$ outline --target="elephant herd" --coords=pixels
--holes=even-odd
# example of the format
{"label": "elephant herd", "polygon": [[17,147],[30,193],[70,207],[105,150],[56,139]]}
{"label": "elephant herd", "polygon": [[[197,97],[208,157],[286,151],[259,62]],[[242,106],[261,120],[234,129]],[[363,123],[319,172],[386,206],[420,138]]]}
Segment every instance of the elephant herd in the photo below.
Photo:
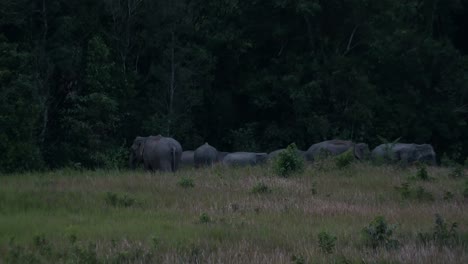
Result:
{"label": "elephant herd", "polygon": [[[150,171],[168,171],[175,172],[180,166],[197,168],[211,166],[218,163],[228,166],[251,166],[264,163],[275,158],[286,149],[280,149],[270,153],[240,152],[231,153],[219,151],[214,147],[206,143],[199,147],[193,151],[183,151],[181,144],[175,139],[158,135],[159,136],[136,137],[130,149],[129,165],[134,170],[139,163],[143,163],[145,170]],[[401,143],[391,144],[382,144],[377,146],[371,153],[366,143],[355,143],[351,141],[339,140],[330,140],[314,144],[306,151],[297,150],[298,155],[308,161],[312,162],[318,159],[322,155],[328,155],[335,156],[350,150],[356,159],[363,160],[368,158],[385,160],[398,161],[408,164],[416,162],[424,162],[432,165],[436,165],[436,155],[432,146],[428,144],[405,144]]]}

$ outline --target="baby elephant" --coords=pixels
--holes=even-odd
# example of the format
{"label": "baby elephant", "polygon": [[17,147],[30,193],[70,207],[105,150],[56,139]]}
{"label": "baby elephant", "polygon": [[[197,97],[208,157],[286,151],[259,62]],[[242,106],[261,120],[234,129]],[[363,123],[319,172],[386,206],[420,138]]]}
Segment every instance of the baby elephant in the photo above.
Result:
{"label": "baby elephant", "polygon": [[211,166],[218,161],[218,150],[207,143],[205,143],[205,144],[197,148],[194,152],[194,163],[196,168],[207,166]]}

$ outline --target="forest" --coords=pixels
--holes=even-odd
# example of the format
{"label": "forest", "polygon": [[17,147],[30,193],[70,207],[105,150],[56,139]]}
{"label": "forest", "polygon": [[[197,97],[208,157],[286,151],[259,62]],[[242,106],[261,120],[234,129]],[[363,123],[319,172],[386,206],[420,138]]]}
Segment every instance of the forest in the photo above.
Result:
{"label": "forest", "polygon": [[371,149],[385,140],[433,144],[439,160],[446,159],[463,162],[468,152],[468,0],[250,0],[0,0],[0,172],[41,170],[67,167],[112,168],[127,166],[128,149],[135,137],[161,134],[176,138],[186,151],[207,142],[223,151],[269,151],[284,147],[293,142],[302,150],[321,140],[337,138],[369,143]]}

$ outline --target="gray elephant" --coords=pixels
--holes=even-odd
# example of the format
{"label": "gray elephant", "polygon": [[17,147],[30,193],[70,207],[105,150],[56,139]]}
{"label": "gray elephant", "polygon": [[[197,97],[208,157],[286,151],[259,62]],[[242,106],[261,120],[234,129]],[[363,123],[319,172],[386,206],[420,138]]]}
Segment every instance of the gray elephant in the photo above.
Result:
{"label": "gray elephant", "polygon": [[131,168],[135,168],[138,161],[143,161],[145,170],[153,171],[157,170],[164,171],[169,171],[173,172],[177,170],[181,160],[182,152],[182,147],[175,139],[159,135],[157,136],[150,136],[145,138],[141,137],[137,137],[134,141],[134,143],[131,148],[130,163]]}
{"label": "gray elephant", "polygon": [[267,161],[268,157],[267,153],[262,153],[240,152],[234,152],[236,153],[231,153],[226,155],[223,160],[223,164],[225,165],[232,166],[246,166],[250,165],[253,166],[259,164],[265,163]]}
{"label": "gray elephant", "polygon": [[132,169],[136,169],[137,164],[143,163],[143,146],[145,142],[148,137],[145,137],[137,136],[133,142],[132,146],[130,148],[129,167]]}
{"label": "gray elephant", "polygon": [[432,165],[436,165],[436,155],[433,148],[430,144],[420,144],[422,145],[414,144],[397,143],[395,144],[382,144],[378,146],[373,150],[371,154],[373,159],[376,160],[381,159],[385,161],[400,161],[406,164],[410,164],[416,162],[421,162],[426,163]]}
{"label": "gray elephant", "polygon": [[[272,160],[277,157],[280,153],[284,152],[287,149],[280,149],[273,151],[268,154],[268,160]],[[301,150],[296,150],[297,153],[300,157],[305,158],[305,156],[306,152]]]}
{"label": "gray elephant", "polygon": [[207,143],[206,143],[194,150],[194,163],[196,168],[207,166],[211,166],[218,161],[218,153],[217,149]]}
{"label": "gray elephant", "polygon": [[336,156],[341,154],[351,149],[352,149],[354,155],[356,159],[362,160],[366,158],[370,152],[367,144],[363,143],[353,143],[352,141],[336,140],[330,140],[314,144],[307,150],[305,156],[306,160],[310,161],[314,161],[321,155],[327,155]]}
{"label": "gray elephant", "polygon": [[181,166],[186,167],[193,167],[194,165],[194,151],[188,150],[190,151],[184,151],[182,152],[181,161]]}
{"label": "gray elephant", "polygon": [[226,152],[218,151],[217,160],[218,163],[223,161],[223,160],[225,157],[226,156],[230,153],[228,152]]}

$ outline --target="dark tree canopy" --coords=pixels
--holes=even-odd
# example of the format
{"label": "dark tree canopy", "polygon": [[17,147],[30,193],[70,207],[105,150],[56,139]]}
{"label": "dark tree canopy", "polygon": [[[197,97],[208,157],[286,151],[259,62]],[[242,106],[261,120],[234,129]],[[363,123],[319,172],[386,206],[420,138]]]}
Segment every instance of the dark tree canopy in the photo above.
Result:
{"label": "dark tree canopy", "polygon": [[126,150],[136,136],[163,134],[177,138],[185,149],[193,149],[207,141],[220,150],[274,150],[295,142],[302,150],[321,140],[337,138],[366,142],[373,148],[384,139],[393,140],[401,137],[401,142],[432,143],[438,154],[463,162],[468,153],[468,0],[379,0],[259,0],[251,1],[229,0],[78,0],[1,0],[0,8],[0,171],[30,170],[78,165],[91,168],[120,166],[126,158]]}

